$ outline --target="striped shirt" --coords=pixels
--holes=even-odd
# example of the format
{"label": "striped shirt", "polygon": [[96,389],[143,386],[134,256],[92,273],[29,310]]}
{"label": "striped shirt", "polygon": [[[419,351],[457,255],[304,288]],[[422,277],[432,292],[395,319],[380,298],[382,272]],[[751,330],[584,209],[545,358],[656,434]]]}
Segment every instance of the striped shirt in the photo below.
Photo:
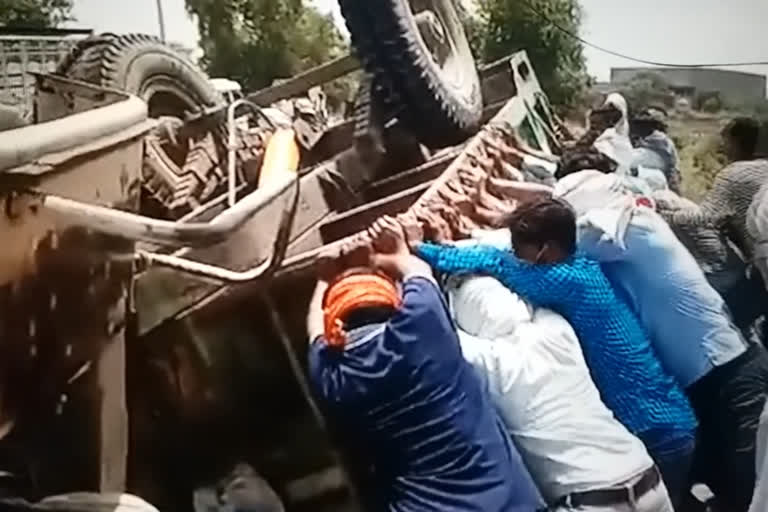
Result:
{"label": "striped shirt", "polygon": [[696,224],[674,223],[675,212],[699,208],[696,204],[691,201],[668,191],[660,191],[654,193],[652,197],[656,201],[658,213],[666,220],[678,238],[693,256],[704,272],[711,285],[721,294],[725,293],[733,288],[743,277],[746,269],[744,262],[727,236],[728,216],[710,216]]}
{"label": "striped shirt", "polygon": [[705,223],[711,223],[715,219],[727,217],[728,234],[747,259],[751,259],[753,253],[754,239],[747,230],[747,213],[752,202],[761,187],[768,179],[768,160],[760,159],[759,160],[743,161],[736,162],[728,166],[718,174],[709,193],[699,207],[675,212],[668,219],[673,226],[697,225]]}
{"label": "striped shirt", "polygon": [[676,440],[688,440],[697,426],[694,414],[682,389],[662,367],[638,318],[624,299],[618,296],[596,261],[575,255],[563,263],[551,265],[530,264],[517,259],[512,253],[487,246],[462,248],[424,243],[418,247],[417,254],[439,271],[446,273],[478,273],[492,276],[536,306],[551,309],[561,314],[571,323],[579,338],[591,373],[605,403],[628,429],[643,440],[652,452],[655,445]]}

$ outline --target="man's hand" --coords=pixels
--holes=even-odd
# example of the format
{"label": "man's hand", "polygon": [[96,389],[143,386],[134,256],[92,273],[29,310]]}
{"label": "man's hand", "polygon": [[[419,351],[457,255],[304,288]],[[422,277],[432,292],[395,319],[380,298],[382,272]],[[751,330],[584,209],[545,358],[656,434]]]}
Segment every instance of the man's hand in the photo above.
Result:
{"label": "man's hand", "polygon": [[452,233],[449,225],[442,217],[433,211],[435,204],[440,205],[439,201],[434,201],[415,212],[417,218],[422,224],[424,228],[425,239],[439,243],[450,242]]}
{"label": "man's hand", "polygon": [[408,212],[400,215],[396,218],[402,227],[405,237],[407,243],[409,248],[413,249],[415,245],[424,242],[424,230],[421,223],[414,212]]}
{"label": "man's hand", "polygon": [[369,231],[372,241],[374,251],[380,254],[384,254],[398,256],[410,254],[410,252],[402,226],[393,218],[389,216],[384,216],[377,220],[373,225]]}
{"label": "man's hand", "polygon": [[342,251],[343,257],[342,262],[345,268],[365,267],[369,267],[373,251],[372,246],[372,240],[369,233],[364,232],[345,245]]}
{"label": "man's hand", "polygon": [[373,265],[396,278],[403,279],[415,275],[431,275],[431,270],[427,264],[411,254],[403,228],[393,217],[385,216],[376,221],[370,230],[373,246],[375,252],[372,258]]}
{"label": "man's hand", "polygon": [[316,260],[316,265],[318,280],[327,283],[331,282],[341,271],[341,264],[340,262],[343,248],[337,246],[336,247],[332,247],[320,253]]}

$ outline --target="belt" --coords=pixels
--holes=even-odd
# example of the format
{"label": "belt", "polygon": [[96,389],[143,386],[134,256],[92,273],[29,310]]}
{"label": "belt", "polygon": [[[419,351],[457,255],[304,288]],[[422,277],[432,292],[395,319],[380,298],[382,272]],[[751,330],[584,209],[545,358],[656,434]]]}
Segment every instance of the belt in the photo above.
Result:
{"label": "belt", "polygon": [[658,486],[661,481],[661,477],[656,465],[644,472],[641,477],[634,485],[621,488],[589,491],[571,494],[560,499],[558,503],[559,506],[564,506],[569,509],[577,509],[581,507],[605,507],[622,504],[633,504],[640,498]]}

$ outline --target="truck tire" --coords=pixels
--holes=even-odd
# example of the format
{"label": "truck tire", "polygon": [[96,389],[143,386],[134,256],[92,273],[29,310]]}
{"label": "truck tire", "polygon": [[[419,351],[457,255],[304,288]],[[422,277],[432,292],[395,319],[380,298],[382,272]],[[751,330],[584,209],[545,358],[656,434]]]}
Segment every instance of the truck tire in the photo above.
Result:
{"label": "truck tire", "polygon": [[125,91],[136,95],[148,102],[150,117],[173,116],[183,118],[184,113],[197,111],[223,104],[223,98],[212,86],[203,72],[185,56],[151,36],[136,34],[123,35],[105,34],[82,40],[59,65],[56,72],[63,76]]}
{"label": "truck tire", "polygon": [[[381,99],[399,106],[398,117],[427,146],[437,148],[461,143],[478,130],[482,115],[482,98],[479,78],[467,39],[453,0],[339,0],[355,48],[366,69],[375,75],[377,84],[381,85]],[[438,34],[442,33],[444,43],[436,47],[427,43],[428,38],[419,29],[411,5],[418,3],[429,8],[422,11],[434,22],[428,25],[434,27],[437,19]],[[437,56],[432,50],[441,50]]]}

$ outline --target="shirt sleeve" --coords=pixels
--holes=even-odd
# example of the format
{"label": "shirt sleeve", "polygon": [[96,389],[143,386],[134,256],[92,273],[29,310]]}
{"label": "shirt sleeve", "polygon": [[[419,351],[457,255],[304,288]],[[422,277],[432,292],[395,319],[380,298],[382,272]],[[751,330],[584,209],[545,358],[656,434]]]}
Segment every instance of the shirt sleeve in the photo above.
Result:
{"label": "shirt sleeve", "polygon": [[714,181],[711,189],[704,199],[701,204],[702,210],[709,212],[726,209],[731,212],[733,208],[732,194],[733,186],[729,177],[732,173],[732,168],[726,166],[717,176]]}
{"label": "shirt sleeve", "polygon": [[438,271],[451,274],[466,273],[474,273],[488,275],[497,279],[508,288],[539,306],[558,306],[574,292],[574,285],[578,284],[573,273],[568,271],[565,265],[545,265],[531,264],[520,260],[511,253],[487,246],[465,247],[455,247],[425,243],[417,246],[416,253]]}
{"label": "shirt sleeve", "polygon": [[490,273],[499,266],[505,252],[489,246],[478,245],[470,247],[465,246],[461,247],[446,245],[440,245],[428,243],[423,243],[418,245],[415,252],[422,259],[439,272],[448,274],[467,273]]}
{"label": "shirt sleeve", "polygon": [[732,218],[730,208],[716,209],[710,205],[716,201],[711,199],[709,205],[705,204],[688,207],[669,212],[665,212],[663,215],[668,222],[674,226],[684,228],[703,228],[713,226],[720,226],[727,225],[728,221]]}
{"label": "shirt sleeve", "polygon": [[465,360],[471,364],[480,379],[490,391],[498,393],[498,389],[489,389],[492,379],[490,378],[498,372],[498,361],[494,349],[494,342],[479,338],[462,331],[458,331],[462,353]]}
{"label": "shirt sleeve", "polygon": [[671,214],[670,222],[677,226],[688,227],[705,227],[709,225],[715,225],[722,223],[722,219],[731,217],[733,210],[733,203],[731,197],[731,187],[727,178],[731,170],[727,167],[716,176],[711,189],[699,206],[682,209]]}

